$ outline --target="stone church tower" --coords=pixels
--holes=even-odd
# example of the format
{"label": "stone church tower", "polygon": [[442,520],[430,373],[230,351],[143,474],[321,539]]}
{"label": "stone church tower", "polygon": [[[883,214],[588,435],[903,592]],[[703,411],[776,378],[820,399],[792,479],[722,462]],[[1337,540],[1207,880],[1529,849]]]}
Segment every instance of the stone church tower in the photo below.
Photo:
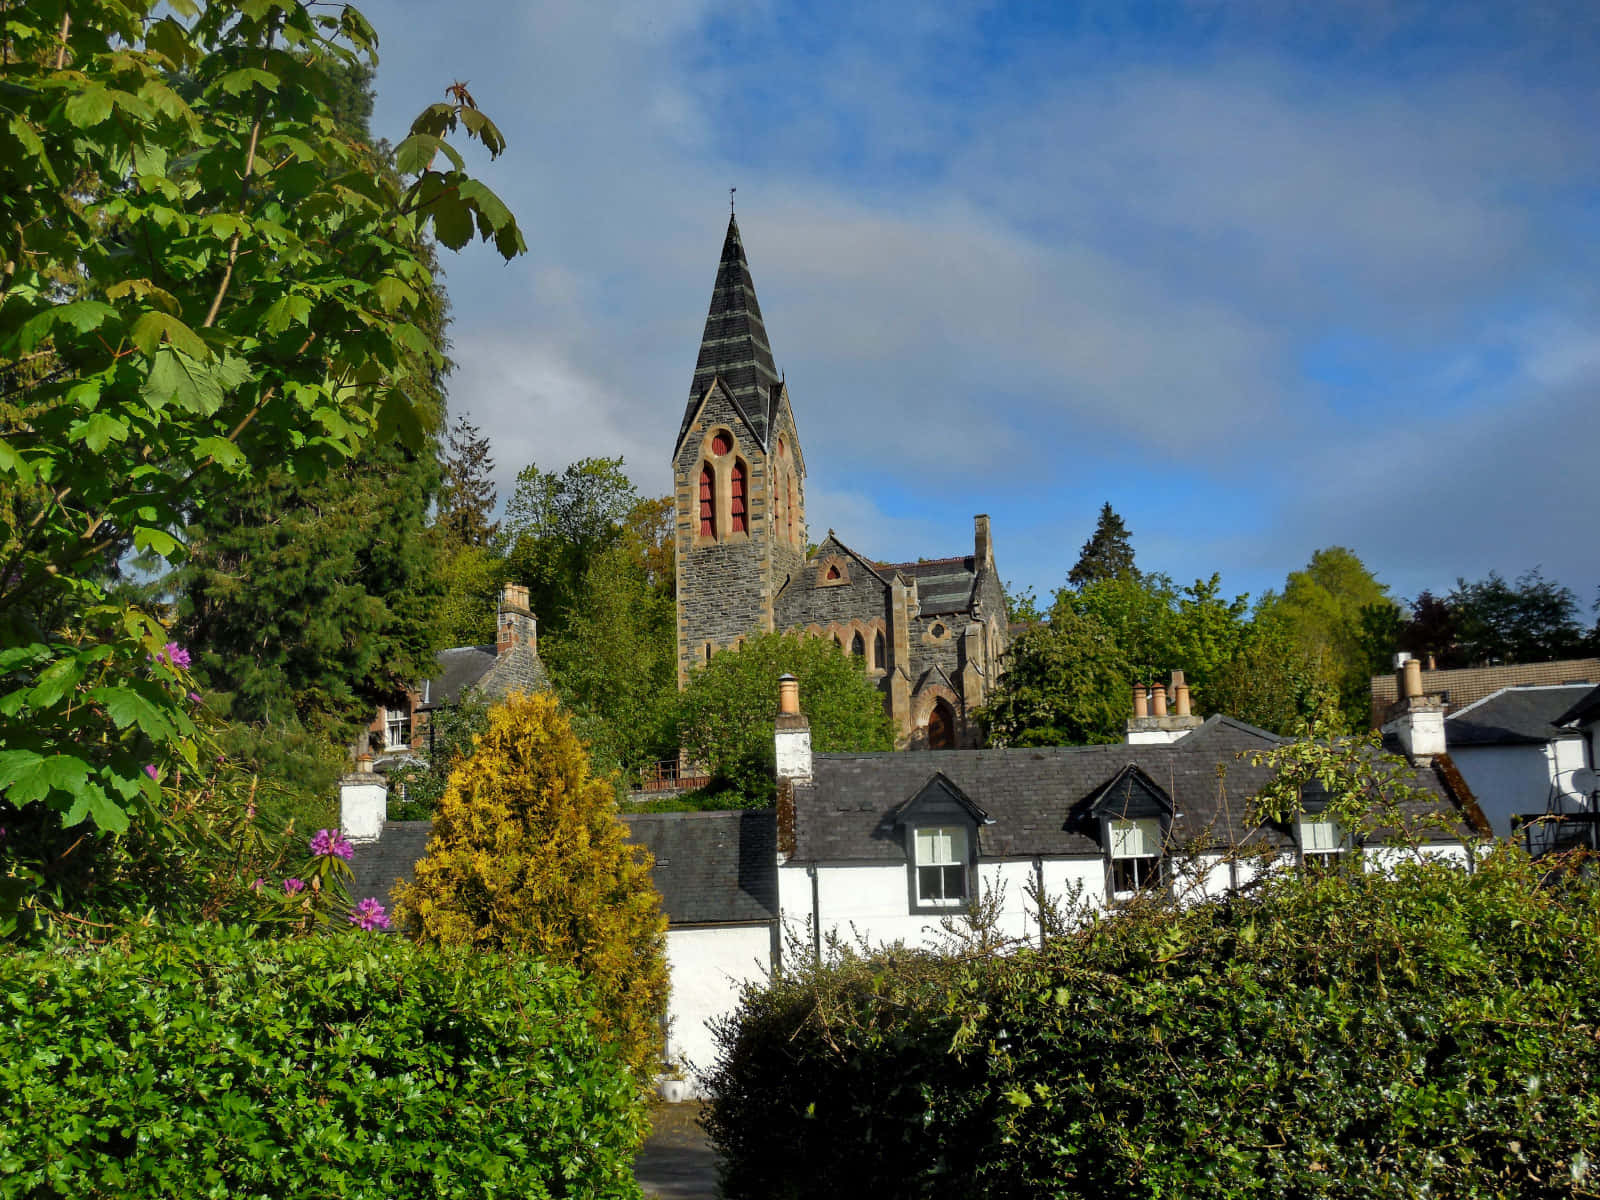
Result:
{"label": "stone church tower", "polygon": [[1010,633],[1005,598],[995,563],[988,516],[975,516],[971,554],[896,563],[873,560],[846,546],[830,529],[809,560],[806,555],[805,466],[787,390],[775,365],[737,222],[730,217],[687,405],[674,451],[678,681],[684,687],[692,671],[753,633],[792,630],[827,639],[860,661],[862,670],[882,695],[900,747],[936,749],[978,745],[979,730],[970,717],[998,678]]}
{"label": "stone church tower", "polygon": [[806,538],[803,461],[785,384],[776,370],[737,222],[730,217],[684,418],[674,451],[679,686],[683,686],[691,669],[752,632],[774,630],[774,597],[787,579],[804,569]]}

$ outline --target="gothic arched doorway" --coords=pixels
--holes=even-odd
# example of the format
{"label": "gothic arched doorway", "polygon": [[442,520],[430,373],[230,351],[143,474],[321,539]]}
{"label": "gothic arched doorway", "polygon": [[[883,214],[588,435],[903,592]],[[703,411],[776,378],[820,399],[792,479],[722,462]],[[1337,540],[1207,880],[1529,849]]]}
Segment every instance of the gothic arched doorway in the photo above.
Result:
{"label": "gothic arched doorway", "polygon": [[930,712],[927,727],[927,743],[930,750],[954,749],[955,744],[955,715],[949,704],[944,699],[937,699]]}

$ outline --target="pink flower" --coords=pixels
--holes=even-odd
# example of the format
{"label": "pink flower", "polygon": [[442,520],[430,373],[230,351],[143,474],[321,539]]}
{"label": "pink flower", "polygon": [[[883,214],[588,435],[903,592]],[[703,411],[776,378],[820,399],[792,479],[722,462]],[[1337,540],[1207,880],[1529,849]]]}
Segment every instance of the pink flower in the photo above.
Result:
{"label": "pink flower", "polygon": [[[163,647],[163,652],[167,659],[176,667],[187,669],[191,664],[191,657],[188,651],[174,642],[169,642]],[[156,661],[161,661],[162,655],[158,653]]]}
{"label": "pink flower", "polygon": [[303,890],[305,886],[304,882],[300,878],[290,877],[283,880],[283,886],[286,893],[292,895],[297,894]]}
{"label": "pink flower", "polygon": [[202,701],[202,696],[197,692],[192,691],[188,693],[188,698],[190,702],[199,705]]}
{"label": "pink flower", "polygon": [[157,767],[153,764],[147,764],[143,769],[145,774],[153,781],[159,780],[159,772]]}
{"label": "pink flower", "polygon": [[366,931],[379,930],[389,930],[391,923],[384,906],[377,898],[369,897],[359,901],[348,917],[349,922]]}
{"label": "pink flower", "polygon": [[256,891],[258,892],[263,888],[265,881],[263,877],[257,877],[250,886],[252,891]]}
{"label": "pink flower", "polygon": [[310,853],[315,857],[337,856],[349,862],[353,855],[353,847],[337,829],[323,829],[318,831],[310,841],[309,846]]}

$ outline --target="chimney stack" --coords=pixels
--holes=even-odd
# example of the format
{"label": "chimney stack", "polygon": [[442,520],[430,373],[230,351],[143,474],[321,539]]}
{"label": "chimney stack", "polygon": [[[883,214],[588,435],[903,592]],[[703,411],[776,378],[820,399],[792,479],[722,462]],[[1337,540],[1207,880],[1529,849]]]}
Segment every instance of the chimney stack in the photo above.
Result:
{"label": "chimney stack", "polygon": [[386,817],[388,784],[385,777],[373,771],[371,755],[358,756],[355,772],[343,776],[339,781],[340,809],[339,827],[351,842],[376,841],[381,837]]}
{"label": "chimney stack", "polygon": [[502,657],[519,646],[524,646],[537,653],[537,620],[530,610],[528,586],[508,583],[503,588],[499,604],[497,623],[497,657]]}
{"label": "chimney stack", "polygon": [[[1156,745],[1176,742],[1203,724],[1203,720],[1191,713],[1190,694],[1182,671],[1176,670],[1171,673],[1170,696],[1167,684],[1157,684],[1148,690],[1148,701],[1145,685],[1137,684],[1133,686],[1134,702],[1133,717],[1127,722],[1126,743],[1132,745]],[[1174,706],[1173,712],[1168,711],[1169,699]]]}
{"label": "chimney stack", "polygon": [[775,724],[776,776],[781,786],[785,781],[809,781],[812,776],[812,752],[809,722],[800,710],[798,691],[798,682],[794,676],[786,674],[779,679],[779,710]]}
{"label": "chimney stack", "polygon": [[1397,679],[1399,698],[1389,711],[1389,718],[1381,727],[1382,734],[1393,736],[1400,744],[1408,760],[1414,766],[1426,766],[1436,757],[1446,753],[1445,706],[1441,695],[1427,693],[1424,687],[1421,662],[1408,654],[1397,656]]}
{"label": "chimney stack", "polygon": [[986,567],[993,568],[994,564],[989,515],[979,514],[974,517],[975,527],[975,567],[979,569]]}

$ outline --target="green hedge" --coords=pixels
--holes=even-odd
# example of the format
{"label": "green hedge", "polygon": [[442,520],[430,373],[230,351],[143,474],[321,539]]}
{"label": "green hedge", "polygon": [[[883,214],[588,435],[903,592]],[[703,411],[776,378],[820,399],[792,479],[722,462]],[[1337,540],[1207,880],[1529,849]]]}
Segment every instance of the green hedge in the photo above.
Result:
{"label": "green hedge", "polygon": [[1287,877],[1247,900],[1111,916],[1041,950],[963,960],[895,950],[794,971],[767,990],[751,989],[721,1031],[722,1055],[712,1078],[708,1124],[723,1156],[729,1197],[1096,1197],[1563,1197],[1600,1195],[1600,888],[1579,873],[1548,877],[1515,852],[1503,852],[1472,874],[1447,865],[1407,867],[1391,878],[1352,871],[1309,882]]}
{"label": "green hedge", "polygon": [[571,974],[534,963],[420,949],[399,939],[367,934],[273,942],[213,928],[163,934],[105,948],[59,947],[0,955],[0,1197],[451,1197],[638,1196],[630,1166],[643,1126],[642,1103],[617,1056],[594,1035],[589,1003]]}

